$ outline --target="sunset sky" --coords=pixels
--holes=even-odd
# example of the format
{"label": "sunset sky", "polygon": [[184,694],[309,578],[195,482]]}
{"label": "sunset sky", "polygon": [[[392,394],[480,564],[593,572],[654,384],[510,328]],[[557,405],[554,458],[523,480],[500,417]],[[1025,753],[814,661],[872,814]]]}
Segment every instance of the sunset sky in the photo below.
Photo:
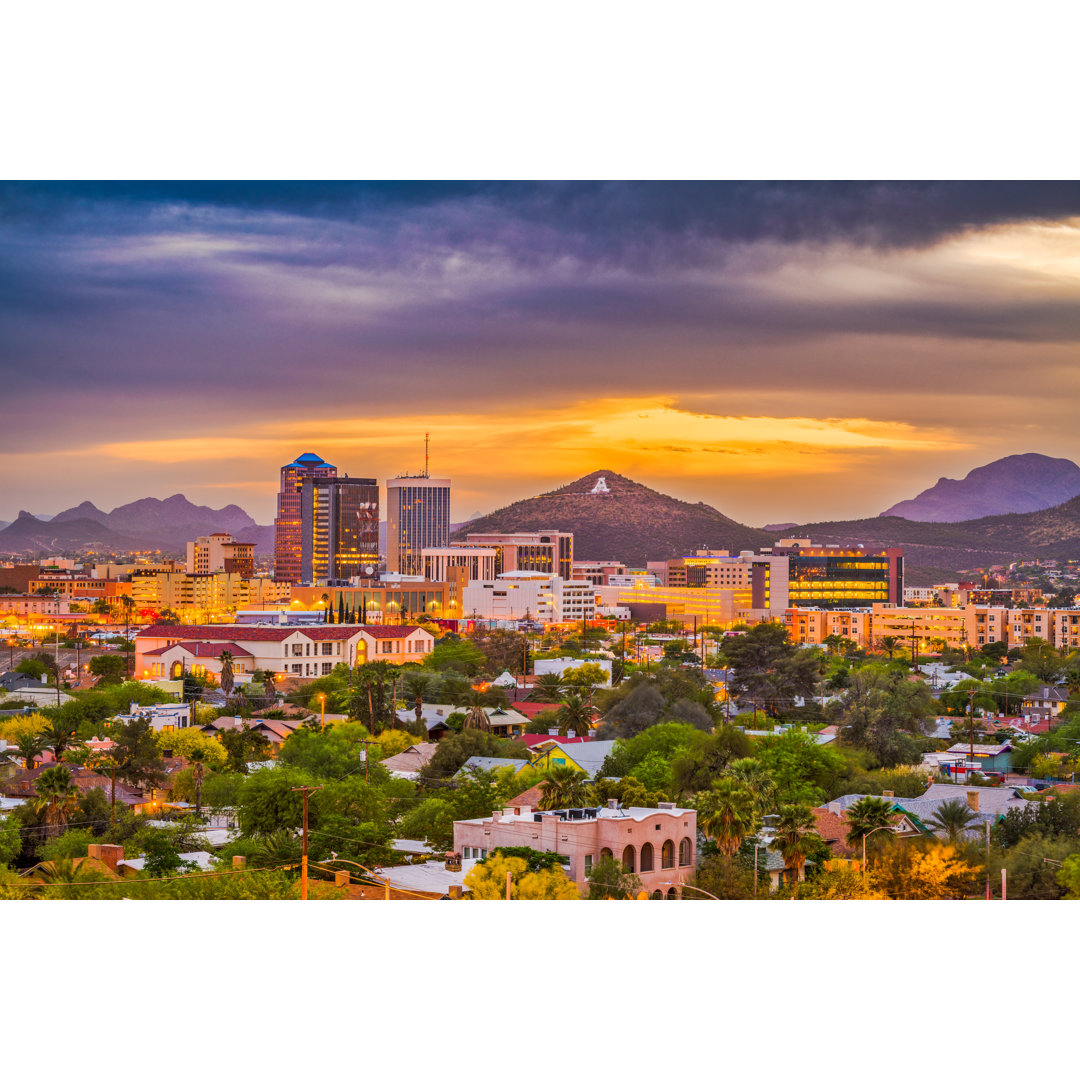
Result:
{"label": "sunset sky", "polygon": [[1007,454],[1034,452],[1080,460],[1080,185],[1016,183],[866,184],[83,184],[0,184],[0,365],[5,402],[0,520],[24,510],[49,515],[87,498],[106,510],[133,499],[179,493],[215,507],[235,501],[262,523],[272,521],[279,466],[312,450],[354,476],[387,477],[423,467],[423,433],[431,432],[432,473],[453,478],[455,521],[605,468],[752,524],[872,515],[934,483]]}

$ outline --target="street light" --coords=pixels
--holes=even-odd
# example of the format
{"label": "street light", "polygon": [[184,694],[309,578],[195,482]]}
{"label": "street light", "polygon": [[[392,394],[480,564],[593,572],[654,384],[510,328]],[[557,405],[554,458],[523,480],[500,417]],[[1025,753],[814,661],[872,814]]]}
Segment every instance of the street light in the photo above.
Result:
{"label": "street light", "polygon": [[673,882],[668,881],[659,883],[657,884],[676,887],[700,892],[714,900],[720,900],[720,898],[705,890],[680,882]]}
{"label": "street light", "polygon": [[862,864],[861,871],[864,875],[866,871],[866,841],[868,836],[878,831],[885,829],[895,832],[897,831],[896,826],[890,825],[883,825],[871,830],[862,836]]}

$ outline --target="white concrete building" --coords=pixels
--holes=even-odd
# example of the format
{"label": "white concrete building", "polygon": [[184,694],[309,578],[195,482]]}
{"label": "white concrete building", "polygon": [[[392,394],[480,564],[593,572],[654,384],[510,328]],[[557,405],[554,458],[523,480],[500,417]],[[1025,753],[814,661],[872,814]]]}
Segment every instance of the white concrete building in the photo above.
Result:
{"label": "white concrete building", "polygon": [[462,590],[462,612],[464,616],[487,620],[508,620],[529,618],[541,623],[579,622],[596,619],[596,587],[586,581],[568,581],[557,575],[530,571],[511,571],[491,580],[472,581]]}
{"label": "white concrete building", "polygon": [[567,671],[580,668],[587,664],[596,665],[602,668],[606,674],[605,681],[595,684],[610,687],[612,682],[612,663],[611,659],[599,658],[578,659],[567,657],[561,657],[552,659],[539,659],[534,662],[535,675],[556,673],[563,676]]}

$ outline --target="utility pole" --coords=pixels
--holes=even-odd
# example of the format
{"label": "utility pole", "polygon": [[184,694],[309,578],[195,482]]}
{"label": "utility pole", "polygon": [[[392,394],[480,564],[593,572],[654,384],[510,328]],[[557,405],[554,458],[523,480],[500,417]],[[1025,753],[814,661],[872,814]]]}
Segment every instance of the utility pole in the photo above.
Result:
{"label": "utility pole", "polygon": [[[364,753],[365,757],[364,761],[365,767],[365,783],[369,785],[369,752],[365,749]],[[376,741],[364,740],[360,742],[364,747],[379,745]]]}
{"label": "utility pole", "polygon": [[301,900],[308,900],[308,802],[310,793],[320,789],[320,787],[298,787],[290,790],[302,792],[303,800],[302,835],[301,884]]}
{"label": "utility pole", "polygon": [[973,705],[974,697],[977,691],[974,687],[968,691],[969,695],[969,753],[972,764],[974,763],[974,735],[973,726],[974,722],[973,709]]}

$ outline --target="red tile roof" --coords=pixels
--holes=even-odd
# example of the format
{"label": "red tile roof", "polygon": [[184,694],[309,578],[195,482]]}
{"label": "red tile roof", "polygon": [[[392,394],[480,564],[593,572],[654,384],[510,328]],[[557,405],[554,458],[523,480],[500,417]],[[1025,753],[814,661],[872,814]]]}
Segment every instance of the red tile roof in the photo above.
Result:
{"label": "red tile roof", "polygon": [[559,704],[536,702],[515,702],[512,707],[530,719],[534,719],[539,713],[546,711],[555,711],[559,709]]}
{"label": "red tile roof", "polygon": [[845,841],[849,828],[846,818],[842,818],[834,812],[823,808],[811,808],[811,812],[815,818],[816,828],[819,835],[826,843],[830,843],[838,854],[852,852]]}
{"label": "red tile roof", "polygon": [[593,738],[585,737],[552,735],[546,734],[525,734],[517,737],[514,741],[521,741],[530,749],[538,745],[551,742],[556,742],[560,744],[595,742]]}
{"label": "red tile roof", "polygon": [[141,631],[136,637],[151,639],[159,638],[168,639],[212,641],[282,641],[294,634],[298,633],[313,641],[346,640],[362,633],[372,639],[404,638],[424,628],[413,626],[333,625],[303,626],[299,625],[267,627],[239,625],[213,625],[197,626],[162,624],[156,624]]}

